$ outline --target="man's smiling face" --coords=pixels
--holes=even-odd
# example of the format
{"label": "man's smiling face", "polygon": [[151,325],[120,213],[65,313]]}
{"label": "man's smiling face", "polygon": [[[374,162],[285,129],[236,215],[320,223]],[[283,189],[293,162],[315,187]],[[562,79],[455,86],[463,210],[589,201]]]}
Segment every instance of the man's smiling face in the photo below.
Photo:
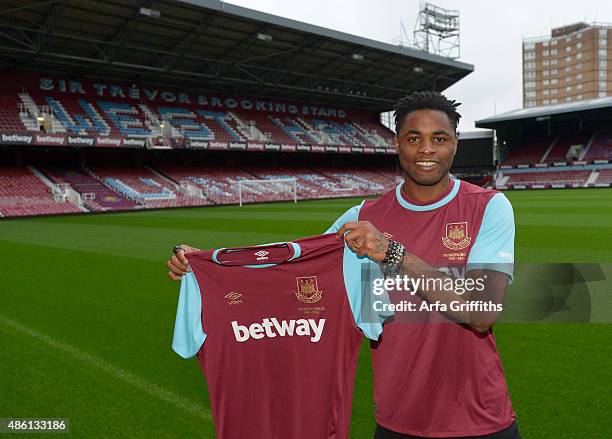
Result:
{"label": "man's smiling face", "polygon": [[406,116],[396,137],[396,143],[400,164],[406,177],[418,186],[434,186],[439,183],[445,183],[443,180],[449,173],[456,150],[457,142],[455,131],[448,116],[443,112],[436,110],[415,110]]}

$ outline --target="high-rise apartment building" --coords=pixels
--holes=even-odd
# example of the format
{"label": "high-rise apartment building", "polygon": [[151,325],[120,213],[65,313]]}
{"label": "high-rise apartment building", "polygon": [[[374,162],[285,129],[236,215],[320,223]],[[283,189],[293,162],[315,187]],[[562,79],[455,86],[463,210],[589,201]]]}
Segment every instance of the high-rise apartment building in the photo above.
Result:
{"label": "high-rise apartment building", "polygon": [[596,24],[577,23],[551,30],[551,36],[530,38],[523,40],[523,104],[524,108],[585,100],[612,95],[612,24]]}

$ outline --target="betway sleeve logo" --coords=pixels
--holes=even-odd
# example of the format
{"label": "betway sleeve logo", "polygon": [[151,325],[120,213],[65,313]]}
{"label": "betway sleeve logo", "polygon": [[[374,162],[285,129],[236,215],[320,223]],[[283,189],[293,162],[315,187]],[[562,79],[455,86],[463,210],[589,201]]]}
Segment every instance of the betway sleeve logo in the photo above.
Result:
{"label": "betway sleeve logo", "polygon": [[236,341],[241,342],[246,342],[249,338],[260,339],[266,337],[270,338],[290,336],[309,336],[311,342],[316,343],[321,339],[325,323],[325,319],[316,320],[312,319],[284,320],[279,321],[275,318],[264,318],[261,323],[253,323],[248,326],[241,325],[236,321],[231,322],[232,327]]}

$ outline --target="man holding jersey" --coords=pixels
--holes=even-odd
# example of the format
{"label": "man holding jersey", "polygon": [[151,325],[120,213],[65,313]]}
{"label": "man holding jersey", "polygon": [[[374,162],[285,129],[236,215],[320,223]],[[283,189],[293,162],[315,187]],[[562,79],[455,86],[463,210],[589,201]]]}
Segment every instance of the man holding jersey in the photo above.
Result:
{"label": "man holding jersey", "polygon": [[[368,200],[348,210],[326,231],[344,239],[351,250],[379,265],[386,278],[407,276],[413,279],[430,279],[435,287],[419,289],[411,300],[421,309],[436,304],[438,312],[397,313],[384,327],[380,341],[371,343],[377,425],[374,439],[461,438],[520,439],[492,330],[500,309],[495,307],[471,307],[470,302],[502,304],[506,287],[512,280],[514,245],[514,219],[511,205],[503,194],[450,178],[449,173],[457,146],[458,104],[435,92],[416,92],[398,101],[395,110],[396,134],[395,140],[404,180],[398,187],[375,200]],[[484,283],[484,291],[465,293],[439,288],[457,277]],[[188,269],[183,250],[178,250],[168,262],[170,279],[178,280]]]}

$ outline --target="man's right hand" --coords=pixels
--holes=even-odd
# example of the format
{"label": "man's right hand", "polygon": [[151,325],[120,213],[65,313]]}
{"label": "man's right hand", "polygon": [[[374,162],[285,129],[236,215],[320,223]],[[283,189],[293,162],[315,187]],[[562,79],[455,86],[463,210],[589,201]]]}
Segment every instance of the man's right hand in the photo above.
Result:
{"label": "man's right hand", "polygon": [[185,254],[190,252],[199,251],[199,249],[185,245],[181,245],[182,249],[177,252],[178,253],[172,255],[166,264],[169,269],[168,276],[171,280],[178,281],[182,279],[182,276],[191,271]]}

